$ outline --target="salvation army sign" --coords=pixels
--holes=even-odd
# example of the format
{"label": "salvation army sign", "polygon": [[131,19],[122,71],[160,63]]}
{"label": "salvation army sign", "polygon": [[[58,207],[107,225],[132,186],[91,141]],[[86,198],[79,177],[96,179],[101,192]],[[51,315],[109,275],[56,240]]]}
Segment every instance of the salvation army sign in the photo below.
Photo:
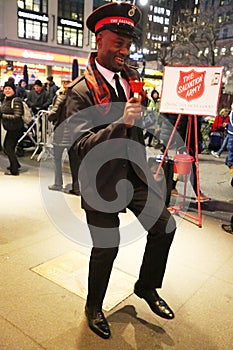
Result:
{"label": "salvation army sign", "polygon": [[160,108],[160,112],[167,113],[172,113],[194,115],[203,115],[201,116],[209,115],[213,116],[217,115],[218,104],[220,95],[222,81],[223,67],[165,67],[162,85]]}
{"label": "salvation army sign", "polygon": [[204,85],[206,71],[198,72],[193,69],[192,70],[187,72],[181,71],[180,70],[180,74],[179,81],[177,87],[177,95],[182,98],[188,101],[194,100],[202,96],[204,92],[205,83]]}

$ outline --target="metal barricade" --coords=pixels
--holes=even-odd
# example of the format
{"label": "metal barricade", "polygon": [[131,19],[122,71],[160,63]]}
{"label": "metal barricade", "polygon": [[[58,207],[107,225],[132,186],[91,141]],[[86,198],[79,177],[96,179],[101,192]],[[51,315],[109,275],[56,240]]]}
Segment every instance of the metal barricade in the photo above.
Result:
{"label": "metal barricade", "polygon": [[50,146],[51,146],[52,149],[52,146],[50,142],[50,138],[52,131],[51,127],[51,123],[48,123],[48,115],[49,111],[47,110],[41,110],[37,113],[36,118],[36,131],[37,137],[36,146],[34,151],[31,157],[32,160],[38,152],[40,150],[41,150],[38,155],[37,157],[37,161],[40,161],[42,157]]}

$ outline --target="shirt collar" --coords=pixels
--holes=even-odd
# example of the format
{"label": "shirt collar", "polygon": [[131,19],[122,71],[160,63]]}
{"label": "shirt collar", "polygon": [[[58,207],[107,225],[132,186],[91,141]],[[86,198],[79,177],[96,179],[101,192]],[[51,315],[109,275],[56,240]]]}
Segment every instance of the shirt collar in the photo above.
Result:
{"label": "shirt collar", "polygon": [[113,72],[99,64],[97,61],[98,60],[95,60],[96,66],[98,70],[104,77],[108,82],[111,82],[115,73],[116,72]]}
{"label": "shirt collar", "polygon": [[[110,84],[116,91],[115,79],[113,79],[115,73],[117,72],[113,72],[104,67],[98,63],[96,59],[95,58],[95,63],[98,70]],[[121,77],[120,72],[118,72],[119,77],[123,85],[123,87],[127,97],[128,99],[130,96],[130,87],[126,80]]]}

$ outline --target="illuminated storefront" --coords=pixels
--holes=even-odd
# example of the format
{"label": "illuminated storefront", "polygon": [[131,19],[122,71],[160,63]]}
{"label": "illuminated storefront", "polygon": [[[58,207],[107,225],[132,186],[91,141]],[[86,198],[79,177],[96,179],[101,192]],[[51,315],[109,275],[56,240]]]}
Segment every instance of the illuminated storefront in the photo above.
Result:
{"label": "illuminated storefront", "polygon": [[36,79],[41,79],[39,80],[45,81],[48,73],[54,76],[54,79],[59,85],[62,78],[71,78],[71,70],[73,59],[75,58],[78,60],[80,73],[85,69],[86,63],[86,58],[56,53],[52,52],[48,52],[33,50],[26,49],[14,47],[7,47],[0,46],[0,76],[1,84],[8,79],[9,76],[14,76],[17,83],[23,76],[23,70],[25,63],[28,68],[29,84],[33,84]]}
{"label": "illuminated storefront", "polygon": [[[52,1],[44,0],[16,0],[18,1],[0,2],[0,85],[3,85],[6,80],[12,75],[15,79],[16,84],[23,76],[24,65],[27,65],[29,80],[30,85],[38,78],[45,83],[47,75],[53,75],[56,84],[60,85],[62,77],[71,79],[72,73],[72,64],[74,59],[78,59],[79,75],[83,72],[90,49],[89,42],[89,33],[84,25],[84,19],[92,9],[92,4],[83,0],[56,0]],[[9,24],[8,18],[16,19]]]}

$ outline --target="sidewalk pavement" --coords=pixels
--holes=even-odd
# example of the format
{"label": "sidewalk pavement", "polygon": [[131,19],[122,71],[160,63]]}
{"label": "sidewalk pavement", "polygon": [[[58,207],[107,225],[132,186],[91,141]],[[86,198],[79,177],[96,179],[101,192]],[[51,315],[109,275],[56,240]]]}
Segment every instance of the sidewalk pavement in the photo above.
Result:
{"label": "sidewalk pavement", "polygon": [[[161,295],[173,309],[176,317],[169,322],[153,314],[144,301],[133,294],[133,284],[137,278],[145,245],[145,235],[121,247],[115,263],[110,283],[111,291],[106,295],[105,313],[111,326],[112,336],[110,340],[103,340],[90,331],[86,324],[84,312],[88,258],[90,251],[88,245],[76,243],[76,237],[85,236],[85,232],[71,225],[70,216],[74,222],[76,216],[84,219],[83,212],[80,208],[80,197],[47,190],[47,184],[53,183],[39,162],[27,156],[19,160],[27,171],[16,177],[3,175],[7,164],[6,157],[0,152],[0,191],[1,195],[0,210],[1,219],[0,224],[0,325],[1,329],[0,350],[64,350],[102,350],[107,349],[136,350],[188,350],[231,350],[233,342],[232,323],[233,297],[233,236],[221,230],[221,223],[229,222],[233,211],[233,189],[230,185],[231,176],[224,162],[224,156],[218,159],[204,153],[199,156],[200,166],[201,189],[212,201],[201,204],[202,212],[202,228],[185,219],[175,216],[178,229],[170,253]],[[122,219],[124,226],[130,217],[128,212]],[[195,213],[197,204],[191,200],[190,207]],[[61,212],[61,203],[65,203],[69,210]],[[64,175],[66,183],[70,183],[70,176],[68,172]]]}

